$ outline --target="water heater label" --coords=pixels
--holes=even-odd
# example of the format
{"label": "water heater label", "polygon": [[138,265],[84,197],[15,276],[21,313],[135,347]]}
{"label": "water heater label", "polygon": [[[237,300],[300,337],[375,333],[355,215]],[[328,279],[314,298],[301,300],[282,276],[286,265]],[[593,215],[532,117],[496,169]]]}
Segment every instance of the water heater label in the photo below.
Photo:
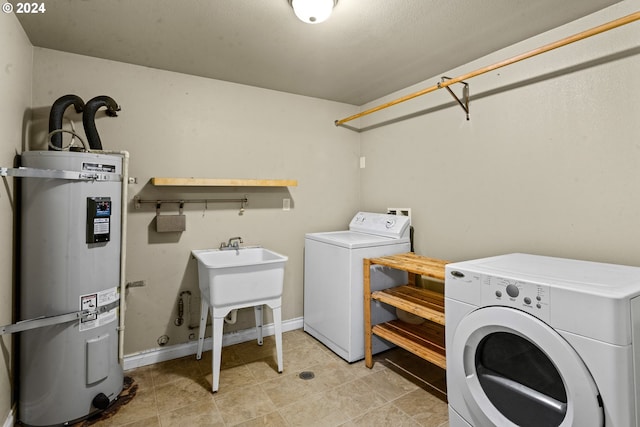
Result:
{"label": "water heater label", "polygon": [[92,163],[83,163],[82,168],[82,170],[86,171],[101,172],[115,173],[116,169],[115,165],[104,164]]}
{"label": "water heater label", "polygon": [[94,235],[101,234],[108,234],[109,232],[110,223],[109,218],[95,218],[93,223],[94,227]]}
{"label": "water heater label", "polygon": [[[93,311],[97,309],[97,294],[91,294],[89,295],[85,295],[81,296],[80,300],[81,310],[84,311]],[[84,322],[91,321],[97,319],[97,314],[93,314],[82,320]]]}
{"label": "water heater label", "polygon": [[105,307],[119,300],[119,295],[118,288],[114,287],[109,289],[90,294],[80,295],[80,309],[83,311],[96,311],[96,313],[82,319],[79,325],[79,330],[83,331],[99,327],[109,323],[117,319],[117,306],[107,311],[100,310],[101,307]]}
{"label": "water heater label", "polygon": [[110,197],[87,197],[87,228],[86,243],[90,244],[95,243],[110,242],[110,226],[111,208],[112,206]]}

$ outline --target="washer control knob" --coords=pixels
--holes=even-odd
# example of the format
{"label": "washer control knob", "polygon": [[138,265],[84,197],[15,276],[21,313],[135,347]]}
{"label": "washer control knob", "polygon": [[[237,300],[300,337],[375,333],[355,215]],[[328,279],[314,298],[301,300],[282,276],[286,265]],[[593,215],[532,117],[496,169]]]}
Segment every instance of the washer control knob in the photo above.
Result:
{"label": "washer control knob", "polygon": [[527,297],[525,297],[524,300],[525,304],[530,305],[532,301],[531,298]]}
{"label": "washer control knob", "polygon": [[519,290],[517,286],[513,284],[509,284],[506,288],[506,291],[509,296],[513,298],[517,297],[519,294]]}
{"label": "washer control knob", "polygon": [[498,289],[495,293],[496,297],[500,298],[502,296],[502,292],[499,290]]}

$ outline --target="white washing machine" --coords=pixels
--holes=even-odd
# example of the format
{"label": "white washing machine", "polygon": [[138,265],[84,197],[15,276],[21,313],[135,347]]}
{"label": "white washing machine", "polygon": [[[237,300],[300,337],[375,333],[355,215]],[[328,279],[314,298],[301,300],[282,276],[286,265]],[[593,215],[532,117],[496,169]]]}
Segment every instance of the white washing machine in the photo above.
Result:
{"label": "white washing machine", "polygon": [[[304,286],[304,330],[317,339],[346,361],[353,362],[364,358],[363,279],[363,259],[408,252],[411,250],[409,217],[365,212],[358,212],[350,222],[348,231],[310,233],[305,235]],[[371,289],[380,289],[405,284],[407,280],[407,273],[385,267],[371,270]],[[372,303],[372,323],[384,322],[395,318],[395,310],[385,305]],[[374,354],[392,347],[390,343],[374,336],[373,349]]]}
{"label": "white washing machine", "polygon": [[568,427],[638,426],[640,351],[640,268],[522,254],[511,254],[446,265],[445,294],[447,377],[450,427],[520,426],[525,427],[559,426]]}

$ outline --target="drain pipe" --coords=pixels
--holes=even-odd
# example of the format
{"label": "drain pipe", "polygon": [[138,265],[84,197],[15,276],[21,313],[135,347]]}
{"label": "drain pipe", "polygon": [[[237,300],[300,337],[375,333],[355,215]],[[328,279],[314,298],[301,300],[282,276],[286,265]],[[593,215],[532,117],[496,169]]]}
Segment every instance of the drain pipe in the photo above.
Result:
{"label": "drain pipe", "polygon": [[224,322],[228,324],[235,324],[237,321],[237,317],[238,309],[234,309],[224,318]]}

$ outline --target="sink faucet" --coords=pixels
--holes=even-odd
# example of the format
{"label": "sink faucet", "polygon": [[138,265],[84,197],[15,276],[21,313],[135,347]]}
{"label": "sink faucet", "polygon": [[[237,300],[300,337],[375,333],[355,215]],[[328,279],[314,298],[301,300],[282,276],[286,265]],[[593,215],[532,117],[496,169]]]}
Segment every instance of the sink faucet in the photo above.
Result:
{"label": "sink faucet", "polygon": [[244,242],[243,241],[241,237],[233,237],[229,239],[227,243],[222,242],[220,245],[220,250],[233,250],[231,249],[239,250],[240,244]]}

